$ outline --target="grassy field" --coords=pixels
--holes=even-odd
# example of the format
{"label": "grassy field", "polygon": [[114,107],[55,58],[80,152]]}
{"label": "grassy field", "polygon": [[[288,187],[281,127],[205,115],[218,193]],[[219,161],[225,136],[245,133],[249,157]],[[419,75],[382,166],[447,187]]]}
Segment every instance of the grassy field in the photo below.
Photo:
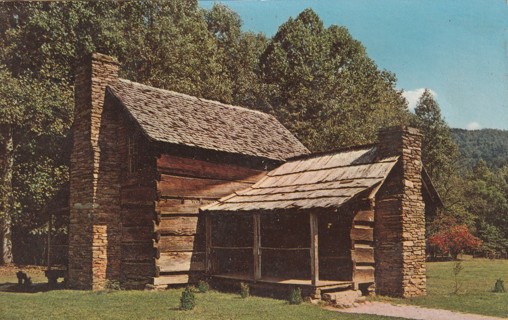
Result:
{"label": "grassy field", "polygon": [[458,276],[458,280],[460,287],[458,294],[454,294],[454,290],[455,284],[452,270],[453,270],[455,262],[438,262],[428,263],[427,280],[428,296],[410,299],[397,299],[382,297],[375,298],[377,300],[416,305],[420,306],[445,309],[478,314],[502,317],[508,317],[508,293],[496,293],[492,292],[496,280],[500,278],[505,281],[505,287],[508,291],[508,260],[497,260],[475,259],[461,262],[463,269]]}
{"label": "grassy field", "polygon": [[[164,292],[125,291],[103,292],[92,292],[65,290],[57,290],[48,292],[26,293],[1,292],[2,288],[7,288],[16,282],[15,269],[0,272],[0,319],[167,319],[367,319],[394,319],[384,317],[343,314],[322,309],[318,306],[305,303],[298,306],[288,305],[285,301],[254,297],[242,300],[239,295],[214,292],[204,294],[196,293],[197,305],[193,311],[178,311],[181,289],[168,290]],[[459,275],[461,286],[459,294],[453,294],[454,286],[452,270],[454,262],[428,263],[428,296],[414,299],[398,299],[379,297],[375,300],[409,304],[503,317],[508,317],[508,293],[495,293],[491,292],[497,278],[504,278],[508,288],[508,261],[475,260],[462,262],[464,269]],[[35,282],[46,280],[40,270],[30,268],[27,272]]]}
{"label": "grassy field", "polygon": [[108,292],[85,292],[65,290],[31,294],[11,293],[0,293],[0,319],[112,319],[170,319],[174,320],[183,319],[315,319],[370,319],[375,320],[392,318],[373,316],[363,316],[343,314],[322,309],[318,306],[305,303],[297,306],[289,305],[283,301],[264,298],[252,297],[241,299],[239,295],[214,292],[202,293],[196,293],[197,306],[191,311],[182,311],[178,310],[180,294],[182,290],[168,290],[163,292],[124,291]]}

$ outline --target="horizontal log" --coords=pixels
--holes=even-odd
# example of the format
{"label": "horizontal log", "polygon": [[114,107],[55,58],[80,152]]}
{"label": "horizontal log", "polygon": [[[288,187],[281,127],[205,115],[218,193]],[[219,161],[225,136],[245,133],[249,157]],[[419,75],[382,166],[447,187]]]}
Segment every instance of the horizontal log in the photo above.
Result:
{"label": "horizontal log", "polygon": [[191,252],[172,252],[170,253],[162,253],[160,258],[156,260],[156,263],[159,268],[160,272],[172,272],[195,271],[205,271],[205,261],[204,263],[205,256],[204,252],[193,253]]}
{"label": "horizontal log", "polygon": [[193,235],[197,233],[198,227],[198,223],[201,223],[200,228],[204,230],[204,216],[201,220],[197,217],[183,217],[166,217],[160,220],[160,224],[158,230],[161,235]]}
{"label": "horizontal log", "polygon": [[354,217],[354,221],[357,222],[374,222],[374,211],[358,211]]}
{"label": "horizontal log", "polygon": [[162,197],[177,197],[181,198],[190,197],[216,199],[230,194],[236,191],[245,189],[251,185],[250,183],[210,179],[195,178],[166,175],[162,175],[157,187],[159,192]]}
{"label": "horizontal log", "polygon": [[152,278],[152,283],[155,285],[162,285],[181,284],[185,284],[189,282],[189,275],[187,274],[179,274],[175,275],[166,275]]}
{"label": "horizontal log", "polygon": [[198,214],[200,207],[211,203],[215,200],[209,200],[187,199],[162,199],[157,202],[157,209],[162,215],[183,214]]}
{"label": "horizontal log", "polygon": [[121,188],[121,201],[122,205],[135,204],[149,204],[157,199],[157,196],[155,188],[140,186],[134,186],[136,187]]}
{"label": "horizontal log", "polygon": [[122,230],[122,242],[140,242],[138,241],[145,242],[145,243],[149,241],[153,238],[153,227],[149,226],[135,226],[133,227],[123,227]]}
{"label": "horizontal log", "polygon": [[374,229],[365,227],[363,228],[359,228],[359,226],[356,226],[351,229],[350,236],[351,236],[351,240],[356,241],[360,240],[363,241],[373,241],[373,230]]}
{"label": "horizontal log", "polygon": [[373,248],[361,247],[355,247],[355,248],[352,252],[352,256],[354,261],[358,263],[374,263],[374,250]]}
{"label": "horizontal log", "polygon": [[122,261],[151,261],[156,255],[156,251],[153,246],[154,245],[150,242],[145,243],[128,243],[130,244],[122,243]]}
{"label": "horizontal log", "polygon": [[375,277],[374,274],[374,267],[366,266],[357,266],[354,271],[354,276],[353,281],[356,283],[365,283],[374,282]]}
{"label": "horizontal log", "polygon": [[150,206],[148,207],[144,207],[122,208],[121,211],[122,226],[152,226],[152,221],[156,218],[155,211],[155,206]]}
{"label": "horizontal log", "polygon": [[127,175],[122,179],[121,186],[125,187],[137,185],[148,186],[154,186],[154,181],[157,177],[157,172],[154,167],[147,167],[145,168],[139,169],[134,173]]}
{"label": "horizontal log", "polygon": [[195,241],[195,236],[161,236],[160,240],[157,245],[161,251],[161,253],[165,253],[173,251],[204,251],[204,243],[198,243],[202,241]]}
{"label": "horizontal log", "polygon": [[235,181],[241,181],[253,183],[257,182],[261,177],[265,175],[264,171],[255,170],[239,166],[220,164],[199,160],[163,154],[157,161],[158,170],[162,173],[167,173],[177,175],[183,175],[201,178],[210,178]]}
{"label": "horizontal log", "polygon": [[150,278],[155,275],[155,267],[153,262],[138,263],[124,262],[122,264],[122,272],[125,277],[129,279],[141,279]]}

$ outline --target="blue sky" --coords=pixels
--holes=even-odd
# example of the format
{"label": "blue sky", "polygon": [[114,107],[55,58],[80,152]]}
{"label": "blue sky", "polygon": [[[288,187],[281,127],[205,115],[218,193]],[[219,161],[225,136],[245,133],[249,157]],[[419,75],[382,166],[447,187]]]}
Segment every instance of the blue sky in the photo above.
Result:
{"label": "blue sky", "polygon": [[364,44],[370,57],[374,59],[379,67],[394,72],[398,79],[398,88],[403,89],[408,100],[414,104],[425,87],[434,92],[446,120],[451,127],[478,129],[483,128],[508,129],[508,0],[372,0],[224,0],[220,1],[199,1],[202,7],[210,9],[214,2],[220,2],[230,7],[242,17],[244,30],[262,32],[269,36],[275,34],[279,25],[309,7],[316,11],[327,26],[335,24],[347,27],[352,35]]}

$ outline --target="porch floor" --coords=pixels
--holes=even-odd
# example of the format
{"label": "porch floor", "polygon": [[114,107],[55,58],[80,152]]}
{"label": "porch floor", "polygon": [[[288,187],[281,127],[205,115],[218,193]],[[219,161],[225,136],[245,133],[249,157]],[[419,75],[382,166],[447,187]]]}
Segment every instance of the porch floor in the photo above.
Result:
{"label": "porch floor", "polygon": [[321,280],[317,282],[316,286],[313,286],[310,279],[309,280],[303,279],[292,279],[264,276],[260,279],[256,280],[255,281],[253,276],[248,274],[234,273],[230,273],[226,274],[220,274],[212,275],[213,278],[244,281],[247,282],[254,282],[261,283],[274,284],[298,286],[305,286],[323,289],[340,289],[352,287],[353,283],[352,281],[325,280]]}

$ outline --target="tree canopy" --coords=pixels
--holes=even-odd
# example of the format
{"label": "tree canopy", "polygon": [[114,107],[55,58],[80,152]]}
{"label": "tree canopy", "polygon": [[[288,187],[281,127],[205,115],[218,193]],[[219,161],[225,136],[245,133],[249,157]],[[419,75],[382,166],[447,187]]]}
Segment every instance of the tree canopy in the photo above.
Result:
{"label": "tree canopy", "polygon": [[267,86],[267,100],[271,111],[306,145],[313,151],[321,151],[349,145],[362,144],[374,141],[377,131],[380,127],[404,123],[407,116],[406,103],[400,92],[395,89],[395,78],[393,74],[378,70],[375,64],[367,55],[365,49],[360,42],[352,38],[346,28],[337,26],[324,27],[323,23],[314,11],[307,9],[294,19],[290,19],[279,27],[278,31],[270,41],[260,60],[263,79]]}

